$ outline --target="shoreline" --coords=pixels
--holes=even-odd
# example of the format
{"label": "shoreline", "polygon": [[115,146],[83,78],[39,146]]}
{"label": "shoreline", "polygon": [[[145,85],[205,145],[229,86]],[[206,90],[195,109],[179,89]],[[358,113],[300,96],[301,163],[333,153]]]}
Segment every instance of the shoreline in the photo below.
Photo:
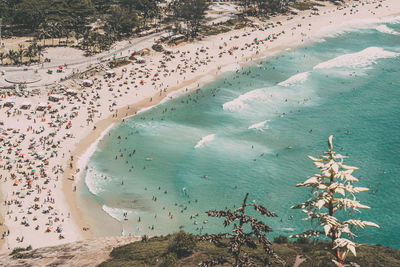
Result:
{"label": "shoreline", "polygon": [[[158,89],[148,83],[136,90],[136,99],[132,91],[127,95],[133,98],[120,99],[124,103],[116,105],[115,111],[113,107],[106,108],[109,100],[116,99],[113,91],[102,93],[101,104],[99,114],[104,113],[104,117],[98,119],[93,115],[92,119],[93,123],[87,122],[86,126],[81,125],[82,130],[75,126],[70,130],[76,139],[64,141],[62,151],[67,155],[61,159],[59,156],[51,160],[65,167],[65,171],[61,176],[61,195],[56,198],[64,200],[62,210],[71,212],[71,226],[72,232],[77,228],[78,232],[72,237],[72,241],[89,238],[94,236],[93,230],[80,206],[79,198],[73,187],[80,181],[84,183],[83,177],[75,177],[74,181],[68,179],[75,175],[77,168],[81,168],[80,176],[84,173],[82,167],[76,164],[94,143],[101,142],[101,137],[107,129],[117,127],[126,119],[159,104],[186,93],[200,88],[204,85],[219,78],[226,73],[235,70],[229,70],[229,65],[241,68],[251,65],[291,49],[312,43],[327,37],[320,32],[331,25],[329,22],[331,13],[318,16],[313,16],[309,19],[318,23],[323,15],[325,20],[313,30],[307,26],[295,28],[297,22],[305,22],[301,17],[312,11],[308,10],[300,13],[294,19],[286,21],[287,16],[279,16],[267,22],[284,21],[283,26],[277,26],[278,30],[272,29],[278,36],[276,41],[263,43],[259,46],[255,46],[252,41],[254,36],[266,35],[265,31],[259,31],[248,27],[239,30],[235,30],[215,36],[211,36],[202,41],[186,44],[172,48],[173,51],[181,51],[187,49],[193,53],[203,46],[212,47],[207,53],[214,53],[216,58],[223,51],[227,51],[231,45],[247,46],[246,39],[251,45],[251,51],[234,50],[231,55],[224,53],[220,58],[212,59],[210,66],[198,64],[197,70],[188,73],[181,68],[172,74],[162,77],[160,87],[165,89],[159,93]],[[393,8],[393,12],[382,8],[376,11],[382,10],[382,14],[378,14],[379,20],[374,13],[370,18],[378,21],[385,17],[396,16],[400,15],[400,9]],[[124,75],[123,68],[128,67],[133,68],[131,64],[116,69],[121,79],[114,80],[109,88],[115,86],[123,80]],[[154,62],[163,58],[161,54],[154,54],[145,58],[150,61],[145,67],[152,67]],[[347,8],[339,11],[335,6],[329,4],[319,12],[348,12]],[[360,18],[347,16],[341,25],[334,24],[337,28]],[[44,246],[60,244],[54,239],[39,244]],[[369,6],[359,6],[366,15],[370,12],[368,8],[374,8],[373,4]],[[80,113],[79,121],[72,124],[85,123],[85,114]],[[387,0],[382,3],[400,6],[395,0]],[[250,33],[243,38],[231,40],[233,36],[240,36],[246,33]],[[209,56],[202,54],[197,57],[203,57],[205,63]],[[92,87],[92,92],[85,91],[87,95],[97,93]],[[99,76],[91,78],[100,79],[100,86],[104,81]],[[128,84],[119,87],[123,89],[126,88],[131,89]],[[193,58],[185,53],[189,63]],[[11,192],[7,188],[3,183],[3,191]],[[32,230],[32,235],[29,240],[37,238]],[[10,218],[6,218],[6,223],[13,223]],[[90,229],[87,231],[82,231],[83,226]],[[222,45],[223,49],[217,47],[216,43]],[[73,155],[74,161],[67,160]],[[239,53],[248,53],[244,56],[240,56]],[[39,100],[48,97],[44,94]],[[73,168],[67,167],[70,162]],[[175,66],[170,61],[168,65]],[[13,225],[13,230],[19,226]],[[152,80],[155,84],[159,80]],[[222,61],[226,64],[217,64]],[[292,30],[292,36],[288,35]],[[230,45],[224,45],[225,41]],[[13,240],[11,247],[15,244]],[[308,30],[307,34],[302,33]],[[67,132],[63,129],[62,133]],[[337,21],[341,18],[335,18]],[[171,86],[176,83],[176,86]],[[84,91],[81,91],[82,96]]]}
{"label": "shoreline", "polygon": [[[107,125],[112,124],[114,128],[118,127],[123,121],[155,107],[166,102],[176,97],[170,98],[170,94],[178,93],[178,97],[179,97],[201,87],[210,82],[220,79],[222,75],[230,72],[234,72],[235,70],[220,71],[221,69],[235,64],[229,63],[224,65],[220,65],[217,69],[211,69],[208,73],[203,73],[194,78],[179,85],[169,91],[167,95],[163,96],[156,94],[152,97],[153,101],[149,102],[150,98],[145,99],[137,103],[135,103],[119,108],[126,111],[128,115],[122,118],[116,120],[111,118],[111,115],[104,120],[108,122],[101,121],[97,124],[95,124],[97,133],[96,135],[90,135],[90,138],[86,138],[77,143],[77,147],[85,147],[89,148],[93,142],[97,142],[99,137],[98,132],[102,133],[102,132],[107,130]],[[354,27],[354,24],[359,25],[359,22],[355,23],[357,19],[348,21],[346,28],[342,29],[336,26],[336,31],[326,34],[326,30],[315,35],[313,39],[309,39],[303,43],[297,43],[285,46],[284,45],[276,47],[271,50],[265,50],[263,54],[253,55],[241,59],[242,61],[236,63],[240,69],[256,64],[271,57],[277,56],[285,51],[295,49],[302,46],[306,46],[324,39],[330,35],[339,34],[343,31],[352,30],[357,30],[363,28],[367,28],[370,26]],[[213,77],[201,83],[197,87],[181,92],[184,88],[194,84],[198,81],[207,76]],[[80,225],[84,224],[85,220],[82,220],[83,213],[79,210],[72,213],[73,218],[79,217]],[[72,199],[74,204],[70,203],[70,207],[78,207],[77,203],[78,203],[77,195],[74,194]],[[79,158],[85,151],[79,149],[71,154],[75,157]],[[396,18],[400,13],[400,12],[384,17],[389,21]],[[99,203],[97,203],[98,208],[107,216],[111,216],[104,211]],[[80,173],[78,180],[84,179],[83,173]],[[377,21],[370,22],[371,25],[377,24],[380,19],[375,20]],[[132,105],[136,105],[134,109],[129,109],[127,108]],[[70,189],[72,189],[73,184],[69,184]],[[93,237],[93,233],[90,233],[90,237]],[[365,19],[365,21],[369,21],[371,19]]]}

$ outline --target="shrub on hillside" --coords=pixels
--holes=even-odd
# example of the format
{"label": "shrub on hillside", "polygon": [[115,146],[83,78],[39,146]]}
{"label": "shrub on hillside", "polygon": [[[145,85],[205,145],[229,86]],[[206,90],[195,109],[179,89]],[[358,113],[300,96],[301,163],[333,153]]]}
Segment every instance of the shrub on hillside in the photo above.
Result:
{"label": "shrub on hillside", "polygon": [[177,266],[178,258],[177,260],[177,255],[174,253],[168,253],[166,256],[165,260],[164,261],[160,266],[161,267],[175,267]]}
{"label": "shrub on hillside", "polygon": [[177,257],[180,258],[186,257],[191,255],[196,246],[197,242],[197,239],[195,235],[187,233],[180,231],[176,236],[169,250],[171,252],[176,253]]}
{"label": "shrub on hillside", "polygon": [[274,239],[274,243],[281,244],[289,243],[288,242],[288,238],[285,236],[281,236],[283,235],[276,237]]}
{"label": "shrub on hillside", "polygon": [[301,244],[307,244],[311,241],[309,239],[305,237],[300,237],[302,238],[298,238],[296,242],[296,243]]}

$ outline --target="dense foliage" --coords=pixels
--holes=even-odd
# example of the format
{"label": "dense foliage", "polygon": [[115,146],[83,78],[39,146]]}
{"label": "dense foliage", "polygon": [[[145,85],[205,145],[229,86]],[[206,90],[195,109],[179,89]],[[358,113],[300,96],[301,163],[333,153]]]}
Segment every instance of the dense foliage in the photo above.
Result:
{"label": "dense foliage", "polygon": [[283,12],[286,11],[287,5],[289,2],[293,2],[296,0],[239,0],[238,3],[244,8],[244,12],[248,14],[255,15],[264,15],[271,14],[279,12]]}
{"label": "dense foliage", "polygon": [[[109,24],[117,33],[126,33],[134,27],[138,26],[140,20],[142,27],[151,19],[156,17],[159,13],[158,0],[51,0],[0,0],[0,15],[7,30],[13,34],[20,33],[35,33],[44,37],[46,35],[57,37],[61,36],[65,37],[77,34],[82,34],[91,23],[95,23],[102,27]],[[115,29],[115,25],[122,21],[120,28]]]}
{"label": "dense foliage", "polygon": [[[199,27],[209,3],[207,0],[171,0],[167,6],[163,0],[0,0],[0,16],[3,20],[3,24],[6,25],[6,30],[13,34],[20,33],[41,33],[44,29],[48,29],[48,35],[66,36],[75,34],[81,32],[92,23],[96,23],[117,32],[117,36],[120,33],[127,33],[135,27],[143,27],[155,19],[162,19],[166,13],[171,12],[175,19],[181,19],[186,22],[190,33],[194,33],[198,31]],[[290,0],[239,0],[239,4],[243,6],[248,14],[258,13],[263,14],[284,11],[287,4]],[[122,24],[119,29],[117,24]],[[163,9],[166,7],[167,11]]]}
{"label": "dense foliage", "polygon": [[[86,51],[86,56],[110,49],[111,45],[122,38],[145,34],[149,34],[163,29],[168,31],[172,28],[175,33],[185,34],[186,38],[196,38],[199,34],[216,33],[226,31],[224,27],[220,29],[216,25],[214,29],[205,25],[206,13],[211,2],[205,0],[173,0],[169,1],[161,0],[0,0],[0,16],[2,27],[2,37],[19,36],[33,36],[33,42],[27,47],[21,47],[17,50],[0,50],[0,64],[28,64],[34,62],[40,62],[42,51],[46,46],[68,46],[72,45]],[[288,0],[243,0],[236,2],[243,7],[243,15],[265,15],[285,11]],[[245,17],[241,17],[241,21],[245,21]]]}
{"label": "dense foliage", "polygon": [[[268,217],[278,217],[275,213],[267,210],[264,206],[251,203],[247,203],[248,193],[247,193],[240,207],[233,211],[229,209],[220,211],[212,210],[206,212],[207,215],[213,217],[224,217],[224,226],[229,227],[233,226],[231,233],[214,234],[202,236],[199,240],[206,241],[210,241],[215,244],[218,245],[222,244],[221,240],[227,238],[229,241],[228,251],[235,260],[231,263],[228,258],[221,257],[202,263],[202,266],[207,266],[226,263],[227,262],[236,267],[253,266],[257,266],[256,260],[242,249],[245,245],[251,248],[256,249],[260,243],[266,254],[273,258],[274,261],[283,265],[286,263],[272,250],[272,244],[266,235],[273,230],[263,222],[253,217],[246,214],[246,208],[251,207],[261,215]],[[264,265],[270,265],[270,261],[267,256],[264,260]],[[249,227],[249,230],[244,230]]]}
{"label": "dense foliage", "polygon": [[[145,242],[136,242],[116,248],[115,247],[110,255],[111,259],[101,264],[100,267],[149,266],[166,266],[170,267],[177,266],[197,266],[201,263],[221,257],[234,261],[232,256],[225,247],[216,245],[206,241],[199,241],[196,246],[192,255],[179,259],[170,252],[170,244],[174,242],[176,234],[167,236],[151,238]],[[305,267],[310,266],[322,266],[326,267],[335,266],[332,260],[333,256],[327,248],[330,244],[327,242],[314,242],[308,239],[302,238],[295,242],[273,243],[272,247],[277,254],[287,263],[286,266],[293,266],[296,260],[296,255],[301,255],[306,261],[300,265]],[[400,251],[376,245],[372,246],[366,245],[359,248],[357,258],[352,255],[348,257],[348,262],[355,262],[360,266],[389,267],[400,266]],[[249,255],[255,259],[257,266],[264,266],[263,261],[265,257],[265,251],[260,247],[254,250],[245,245],[243,248]],[[222,240],[223,244],[229,246],[229,240]],[[283,266],[278,263],[272,263],[272,266]]]}

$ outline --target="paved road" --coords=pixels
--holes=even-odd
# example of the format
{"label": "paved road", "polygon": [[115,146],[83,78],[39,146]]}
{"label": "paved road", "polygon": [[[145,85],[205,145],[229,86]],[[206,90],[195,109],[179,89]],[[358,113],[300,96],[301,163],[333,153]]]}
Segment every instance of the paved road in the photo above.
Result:
{"label": "paved road", "polygon": [[[40,81],[30,84],[30,87],[38,87],[53,84],[61,80],[60,79],[70,75],[74,72],[82,71],[94,66],[98,65],[102,62],[110,60],[114,58],[119,58],[127,56],[132,52],[142,50],[142,49],[151,47],[155,40],[159,39],[164,32],[159,32],[143,37],[137,38],[133,38],[128,41],[123,41],[116,44],[111,50],[89,57],[73,61],[64,60],[61,62],[55,58],[51,58],[51,63],[45,63],[28,67],[24,66],[20,67],[1,67],[0,71],[5,71],[6,75],[0,75],[0,86],[9,86],[12,84],[5,80],[15,80],[19,78],[24,79],[24,77],[40,76]],[[48,74],[47,69],[56,69],[60,65],[64,65],[67,64],[67,68],[64,68],[62,73],[53,72],[53,74]],[[38,71],[37,76],[33,74],[36,69]]]}

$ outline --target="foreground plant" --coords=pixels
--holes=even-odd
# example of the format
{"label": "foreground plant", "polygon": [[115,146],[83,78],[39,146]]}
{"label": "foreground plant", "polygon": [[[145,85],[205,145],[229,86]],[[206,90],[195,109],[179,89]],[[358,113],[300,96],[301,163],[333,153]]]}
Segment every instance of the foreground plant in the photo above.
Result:
{"label": "foreground plant", "polygon": [[[262,222],[244,213],[247,206],[248,207],[253,207],[260,215],[271,217],[277,217],[276,213],[268,211],[263,205],[247,204],[248,192],[244,199],[241,207],[233,211],[229,210],[223,211],[209,210],[206,214],[212,217],[225,217],[224,226],[227,227],[233,223],[234,230],[230,233],[206,235],[199,238],[203,241],[210,241],[217,245],[221,245],[223,237],[229,239],[229,252],[233,257],[235,261],[234,263],[230,263],[229,260],[222,257],[205,262],[202,263],[202,266],[214,266],[223,264],[227,262],[235,266],[257,266],[253,258],[242,250],[245,245],[253,249],[257,248],[257,243],[253,241],[257,239],[264,249],[267,254],[273,257],[275,261],[284,265],[285,263],[273,250],[271,246],[272,245],[266,234],[272,231],[271,228]],[[250,231],[245,233],[244,227],[249,228],[244,225],[250,224]],[[266,264],[269,264],[266,259],[265,258]]]}
{"label": "foreground plant", "polygon": [[355,187],[351,184],[359,180],[352,175],[353,171],[359,169],[355,167],[344,165],[343,160],[345,157],[333,151],[333,147],[332,142],[333,136],[330,136],[328,140],[329,151],[318,158],[308,156],[314,163],[321,173],[315,174],[304,182],[296,185],[297,186],[311,187],[314,192],[313,197],[307,201],[290,208],[297,209],[302,209],[303,212],[308,215],[307,219],[316,220],[318,225],[322,226],[324,231],[308,231],[301,234],[290,236],[295,238],[302,237],[320,236],[318,234],[324,234],[332,240],[332,248],[335,252],[336,260],[333,260],[337,266],[343,266],[346,256],[350,250],[356,257],[356,247],[360,245],[341,236],[345,234],[349,237],[354,237],[353,229],[363,228],[367,226],[379,227],[376,223],[355,219],[349,219],[341,222],[335,215],[340,211],[356,211],[360,212],[359,209],[369,209],[370,207],[362,204],[356,200],[355,194],[361,192],[370,190],[365,187]]}

